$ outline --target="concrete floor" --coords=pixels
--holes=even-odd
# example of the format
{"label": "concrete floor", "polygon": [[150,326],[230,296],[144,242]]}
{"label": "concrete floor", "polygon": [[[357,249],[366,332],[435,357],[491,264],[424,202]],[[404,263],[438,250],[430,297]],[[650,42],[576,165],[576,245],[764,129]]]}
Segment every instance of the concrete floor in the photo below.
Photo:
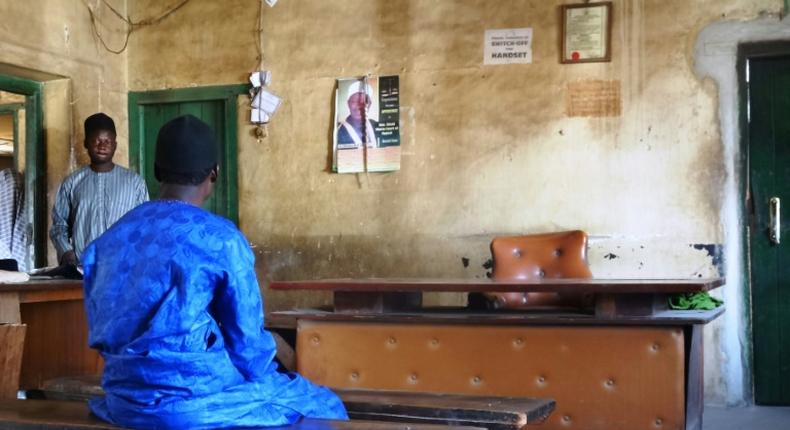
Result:
{"label": "concrete floor", "polygon": [[790,407],[773,407],[755,406],[743,408],[727,408],[711,406],[706,406],[704,411],[703,424],[703,430],[790,430]]}

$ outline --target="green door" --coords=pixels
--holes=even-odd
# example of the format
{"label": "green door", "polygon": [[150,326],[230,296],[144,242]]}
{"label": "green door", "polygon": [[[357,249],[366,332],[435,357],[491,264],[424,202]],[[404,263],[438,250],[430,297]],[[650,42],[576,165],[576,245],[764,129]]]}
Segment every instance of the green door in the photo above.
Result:
{"label": "green door", "polygon": [[246,86],[231,86],[227,87],[209,87],[134,93],[129,94],[130,116],[130,165],[138,171],[146,181],[151,198],[155,199],[159,194],[159,184],[155,177],[153,167],[157,134],[162,125],[178,116],[190,114],[201,119],[215,130],[220,148],[219,176],[211,196],[204,204],[204,208],[238,223],[237,203],[236,167],[237,163],[236,152],[236,99],[239,94],[246,92]]}
{"label": "green door", "polygon": [[222,101],[203,101],[144,105],[141,110],[141,118],[143,125],[144,135],[141,143],[144,149],[144,163],[141,167],[141,173],[147,184],[150,196],[154,198],[159,195],[159,184],[154,175],[153,165],[157,135],[160,128],[167,122],[181,115],[191,114],[204,121],[216,131],[220,149],[220,175],[217,180],[214,191],[205,203],[204,208],[214,213],[227,216],[222,209],[222,203],[226,200],[223,194],[227,187],[228,180],[222,160],[226,159],[223,153],[226,146],[223,140],[222,132],[225,127],[223,115],[223,105]]}
{"label": "green door", "polygon": [[[788,229],[790,208],[790,56],[749,59],[749,82],[748,139],[750,204],[751,208],[750,227],[750,245],[754,354],[755,399],[758,404],[777,405],[790,405],[790,233]],[[772,228],[779,225],[778,231]]]}

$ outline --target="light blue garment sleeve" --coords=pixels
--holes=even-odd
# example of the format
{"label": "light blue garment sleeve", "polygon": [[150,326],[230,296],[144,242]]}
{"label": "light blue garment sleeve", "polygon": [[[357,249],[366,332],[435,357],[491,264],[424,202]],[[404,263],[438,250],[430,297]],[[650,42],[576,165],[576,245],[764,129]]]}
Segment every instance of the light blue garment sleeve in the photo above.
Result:
{"label": "light blue garment sleeve", "polygon": [[70,203],[69,198],[71,183],[64,179],[58,190],[54,204],[52,214],[52,225],[50,231],[50,237],[57,252],[58,263],[63,254],[74,249],[69,239],[70,230],[68,223],[70,216]]}
{"label": "light blue garment sleeve", "polygon": [[226,278],[220,283],[215,291],[213,313],[221,328],[226,348],[233,363],[248,381],[261,381],[277,367],[273,360],[276,353],[276,344],[272,336],[263,326],[263,312],[261,295],[254,269],[254,256],[247,242],[240,233],[235,238],[228,241],[224,248],[228,269],[225,273]]}
{"label": "light blue garment sleeve", "polygon": [[136,175],[137,179],[136,190],[136,201],[134,207],[145,202],[149,201],[149,196],[146,184],[144,180],[138,175]]}

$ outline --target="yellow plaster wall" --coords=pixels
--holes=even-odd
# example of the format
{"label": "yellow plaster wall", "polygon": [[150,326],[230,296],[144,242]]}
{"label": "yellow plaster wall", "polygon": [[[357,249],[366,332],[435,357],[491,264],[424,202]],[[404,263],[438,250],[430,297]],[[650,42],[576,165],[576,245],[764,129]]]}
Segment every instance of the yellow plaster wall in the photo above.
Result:
{"label": "yellow plaster wall", "polygon": [[[488,243],[495,235],[582,228],[591,235],[590,258],[594,276],[708,276],[718,272],[710,255],[692,244],[719,245],[724,241],[719,215],[724,174],[716,111],[716,87],[693,76],[693,44],[698,31],[713,20],[746,19],[781,10],[782,0],[615,0],[612,62],[566,66],[558,63],[559,0],[486,1],[283,0],[273,8],[263,7],[264,65],[274,73],[273,90],[286,100],[268,128],[269,137],[258,142],[243,117],[249,113],[240,99],[239,150],[240,222],[257,253],[259,273],[264,280],[352,276],[486,276],[482,264],[489,258]],[[150,90],[243,82],[256,65],[257,2],[195,0],[158,25],[135,32],[130,43],[129,90]],[[328,173],[334,79],[368,73],[401,75],[402,170],[387,174],[340,175]],[[614,118],[567,118],[564,108],[567,83],[585,79],[620,80],[624,114]],[[482,48],[485,29],[533,27],[533,63],[529,65],[482,66]],[[326,301],[326,295],[266,292],[269,310]],[[166,1],[142,0],[130,4],[131,15],[157,15],[167,7]],[[458,298],[437,298],[450,303]]]}
{"label": "yellow plaster wall", "polygon": [[[98,111],[106,112],[115,119],[119,144],[115,160],[121,165],[127,165],[128,134],[126,98],[127,90],[127,65],[125,53],[118,55],[107,52],[100,44],[92,28],[88,7],[94,8],[99,22],[98,31],[112,47],[122,47],[124,31],[120,21],[112,18],[106,5],[94,0],[29,0],[0,2],[0,73],[43,82],[44,126],[49,212],[58,185],[68,173],[88,163],[87,155],[82,147],[84,118]],[[126,0],[110,0],[110,4],[120,11],[126,11]],[[50,263],[54,264],[54,255],[50,246]]]}

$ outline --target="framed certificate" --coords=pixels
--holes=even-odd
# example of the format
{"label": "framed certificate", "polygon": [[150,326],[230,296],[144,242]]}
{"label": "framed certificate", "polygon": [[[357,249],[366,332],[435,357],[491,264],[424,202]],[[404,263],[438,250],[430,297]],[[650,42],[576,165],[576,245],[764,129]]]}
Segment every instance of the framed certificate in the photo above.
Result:
{"label": "framed certificate", "polygon": [[597,2],[562,6],[562,44],[561,63],[606,62],[611,61],[611,20],[612,2]]}

